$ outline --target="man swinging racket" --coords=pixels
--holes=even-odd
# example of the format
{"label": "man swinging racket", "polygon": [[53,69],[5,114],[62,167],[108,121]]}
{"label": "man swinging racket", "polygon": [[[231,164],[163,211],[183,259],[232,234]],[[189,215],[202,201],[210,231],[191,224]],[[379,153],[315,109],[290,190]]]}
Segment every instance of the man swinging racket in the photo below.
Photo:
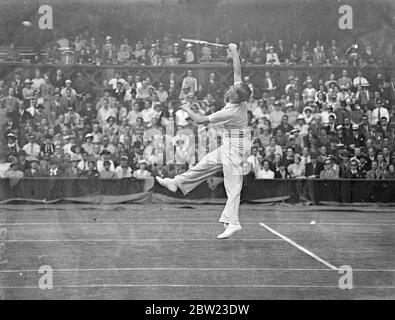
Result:
{"label": "man swinging racket", "polygon": [[229,237],[234,233],[242,229],[239,220],[239,214],[240,196],[243,180],[243,154],[246,148],[245,142],[245,138],[249,139],[247,127],[247,106],[246,102],[250,97],[251,91],[247,84],[242,82],[241,71],[241,66],[236,44],[230,43],[228,47],[233,59],[234,79],[234,83],[225,94],[226,105],[220,110],[208,116],[203,116],[193,112],[189,105],[182,106],[192,120],[198,124],[215,123],[220,123],[224,125],[224,131],[223,144],[219,147],[202,158],[200,162],[186,172],[177,176],[173,179],[156,177],[157,182],[172,192],[176,192],[178,188],[186,195],[188,193],[200,184],[219,171],[223,170],[224,176],[224,184],[227,196],[227,201],[219,221],[224,225],[225,231],[217,236],[221,240]]}

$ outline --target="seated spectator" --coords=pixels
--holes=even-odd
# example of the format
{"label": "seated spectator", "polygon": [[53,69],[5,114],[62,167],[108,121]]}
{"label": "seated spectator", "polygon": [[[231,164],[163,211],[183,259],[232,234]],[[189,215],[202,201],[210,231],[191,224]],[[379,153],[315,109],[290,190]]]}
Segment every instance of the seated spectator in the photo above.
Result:
{"label": "seated spectator", "polygon": [[378,163],[375,159],[371,164],[371,170],[368,171],[366,175],[366,179],[371,180],[381,179],[385,179],[386,174],[387,173],[378,167]]}
{"label": "seated spectator", "polygon": [[25,171],[24,174],[25,177],[42,177],[43,175],[39,168],[39,162],[38,158],[30,156],[29,158],[30,164],[30,168]]}
{"label": "seated spectator", "polygon": [[83,171],[81,176],[90,179],[94,179],[99,177],[99,173],[96,169],[96,165],[95,161],[91,160],[89,160],[88,163],[88,167],[86,171]]}
{"label": "seated spectator", "polygon": [[[99,179],[116,179],[118,178],[118,174],[110,167],[114,167],[114,164],[109,160],[104,160],[102,164],[102,169],[103,170],[99,171]],[[122,174],[122,172],[119,173]]]}
{"label": "seated spectator", "polygon": [[391,163],[388,167],[388,171],[386,175],[385,174],[385,179],[392,180],[394,180],[395,178],[395,165]]}
{"label": "seated spectator", "polygon": [[76,155],[72,155],[69,161],[69,167],[64,171],[63,176],[69,178],[77,178],[81,176],[83,171],[78,168],[78,165],[80,161],[79,157]]}
{"label": "seated spectator", "polygon": [[35,158],[39,157],[41,149],[39,145],[35,142],[35,135],[33,134],[29,134],[28,137],[28,143],[25,144],[22,148],[22,150],[24,150],[28,156],[37,157]]}
{"label": "seated spectator", "polygon": [[290,175],[291,178],[304,178],[305,176],[305,163],[304,165],[301,161],[301,157],[299,154],[295,154],[294,157],[294,163],[288,165],[287,170]]}
{"label": "seated spectator", "polygon": [[139,169],[133,172],[133,177],[139,179],[144,179],[146,178],[151,177],[151,172],[146,169],[147,165],[147,163],[145,160],[141,160],[139,163]]}
{"label": "seated spectator", "polygon": [[274,172],[270,170],[270,162],[267,160],[262,160],[262,158],[263,157],[259,156],[259,160],[260,162],[255,173],[255,178],[258,179],[274,179]]}
{"label": "seated spectator", "polygon": [[266,54],[266,64],[275,65],[279,65],[280,63],[278,55],[274,52],[274,48],[273,46],[269,46],[268,48],[268,52]]}
{"label": "seated spectator", "polygon": [[324,170],[321,171],[320,175],[320,179],[337,179],[339,178],[339,174],[337,170],[335,169],[334,168],[331,158],[326,158],[324,161]]}

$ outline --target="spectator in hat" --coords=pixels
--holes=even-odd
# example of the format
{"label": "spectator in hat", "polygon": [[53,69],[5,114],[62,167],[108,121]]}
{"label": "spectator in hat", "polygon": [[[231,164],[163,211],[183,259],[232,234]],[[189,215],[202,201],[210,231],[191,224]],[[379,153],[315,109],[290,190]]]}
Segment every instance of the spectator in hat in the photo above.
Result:
{"label": "spectator in hat", "polygon": [[323,169],[323,163],[318,160],[318,156],[317,153],[313,153],[311,154],[310,155],[310,162],[308,162],[305,166],[305,175],[307,178],[314,179],[320,178],[320,174]]}
{"label": "spectator in hat", "polygon": [[271,121],[271,125],[273,129],[277,128],[281,123],[284,115],[284,113],[282,110],[282,105],[280,101],[276,101],[274,105],[274,110],[271,112],[270,117]]}
{"label": "spectator in hat", "polygon": [[63,110],[69,110],[70,106],[73,110],[75,110],[76,112],[78,104],[76,96],[72,94],[72,89],[70,88],[64,88],[64,94],[61,94],[62,96],[60,100],[60,109]]}
{"label": "spectator in hat", "polygon": [[360,131],[360,130],[359,126],[355,124],[356,125],[352,125],[352,135],[347,137],[346,141],[346,145],[351,145],[355,147],[364,147],[366,138],[365,137]]}
{"label": "spectator in hat", "polygon": [[288,172],[284,162],[280,162],[278,166],[278,170],[275,173],[274,178],[277,179],[290,179],[290,176]]}
{"label": "spectator in hat", "polygon": [[114,59],[115,61],[117,58],[117,52],[116,47],[112,42],[112,37],[108,35],[105,39],[105,43],[102,48],[102,60],[105,64],[106,63],[112,64]]}
{"label": "spectator in hat", "polygon": [[34,96],[34,92],[36,90],[31,87],[32,83],[29,79],[25,79],[24,83],[24,87],[22,90],[22,94],[23,98],[27,104]]}
{"label": "spectator in hat", "polygon": [[303,114],[300,114],[297,118],[297,122],[294,128],[299,130],[299,136],[303,138],[303,137],[307,135],[308,131],[308,126],[305,121],[305,118]]}
{"label": "spectator in hat", "polygon": [[271,65],[280,65],[280,61],[279,60],[278,54],[274,52],[274,48],[273,46],[269,46],[266,55],[266,64]]}
{"label": "spectator in hat", "polygon": [[139,169],[133,172],[133,177],[138,179],[142,179],[146,178],[151,177],[151,172],[146,169],[147,165],[147,162],[144,160],[140,160],[139,165]]}
{"label": "spectator in hat", "polygon": [[4,151],[6,157],[11,156],[12,156],[16,157],[18,154],[20,150],[20,148],[17,141],[17,136],[13,133],[8,133],[7,136],[7,144]]}
{"label": "spectator in hat", "polygon": [[195,55],[193,51],[193,45],[190,43],[188,43],[184,52],[184,62],[188,64],[192,64],[195,63]]}
{"label": "spectator in hat", "polygon": [[27,159],[30,163],[30,168],[25,171],[24,176],[27,177],[42,177],[43,175],[43,174],[39,169],[39,161],[36,157],[32,156],[30,156],[29,159]]}
{"label": "spectator in hat", "polygon": [[72,88],[72,81],[69,79],[68,78],[65,82],[65,87],[61,89],[60,94],[61,92],[62,97],[66,96],[67,95],[67,91],[70,91],[70,95],[74,97],[76,97],[77,92],[76,91],[76,90]]}
{"label": "spectator in hat", "polygon": [[70,159],[69,161],[68,159],[69,165],[69,167],[65,169],[64,173],[64,177],[71,178],[77,178],[81,176],[83,172],[82,170],[78,168],[78,165],[80,161],[79,157],[76,155],[72,155]]}
{"label": "spectator in hat", "polygon": [[122,155],[120,159],[120,163],[115,170],[116,177],[119,179],[126,178],[131,178],[132,176],[132,170],[129,164],[129,159],[126,155]]}

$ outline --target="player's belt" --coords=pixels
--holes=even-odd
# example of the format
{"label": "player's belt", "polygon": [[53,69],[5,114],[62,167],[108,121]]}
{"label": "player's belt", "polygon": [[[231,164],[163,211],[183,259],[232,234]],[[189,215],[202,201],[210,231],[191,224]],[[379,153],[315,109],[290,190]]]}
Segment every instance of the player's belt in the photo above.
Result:
{"label": "player's belt", "polygon": [[225,132],[225,137],[230,138],[244,138],[245,134],[241,131],[239,132]]}

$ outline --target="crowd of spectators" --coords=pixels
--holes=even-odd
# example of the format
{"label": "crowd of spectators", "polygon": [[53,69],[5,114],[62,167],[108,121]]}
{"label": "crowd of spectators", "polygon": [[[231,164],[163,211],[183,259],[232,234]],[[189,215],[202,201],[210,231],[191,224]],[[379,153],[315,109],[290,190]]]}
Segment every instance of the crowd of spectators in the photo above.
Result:
{"label": "crowd of spectators", "polygon": [[[74,37],[67,37],[63,34],[56,42],[38,49],[36,54],[33,58],[34,62],[62,64],[127,65],[150,65],[154,66],[216,62],[232,62],[225,48],[206,45],[196,45],[185,42],[171,35],[167,35],[162,39],[157,39],[153,41],[146,39],[132,43],[128,38],[114,40],[109,34],[101,41],[94,37],[90,37],[85,34],[80,34]],[[244,64],[291,65],[355,65],[362,66],[368,64],[381,63],[385,62],[385,52],[381,49],[373,48],[369,45],[361,47],[355,44],[347,48],[339,47],[334,39],[324,45],[321,41],[298,43],[285,43],[281,40],[274,44],[268,42],[253,40],[239,41],[240,56]],[[12,47],[5,60],[16,61],[21,59],[17,51]],[[215,43],[221,43],[220,39],[216,38]]]}
{"label": "crowd of spectators", "polygon": [[[79,71],[76,79],[67,79],[59,68],[55,74],[43,74],[37,69],[32,79],[22,79],[20,74],[16,73],[11,81],[0,81],[1,154],[5,155],[0,164],[0,175],[4,178],[12,178],[50,176],[110,178],[145,178],[151,176],[173,177],[194,165],[198,161],[199,148],[211,150],[221,144],[222,127],[210,125],[204,127],[196,126],[180,106],[189,103],[194,111],[207,115],[213,113],[223,106],[223,95],[225,88],[219,84],[214,73],[210,75],[209,86],[203,87],[190,69],[184,78],[177,78],[173,72],[166,83],[153,84],[150,78],[142,78],[138,75],[122,75],[118,72],[104,83],[101,92],[95,96],[88,80]],[[289,82],[283,87],[278,86],[267,71],[263,83],[252,83],[247,76],[243,79],[251,88],[252,94],[248,104],[249,125],[252,137],[251,153],[244,166],[244,173],[259,179],[293,179],[304,178],[327,179],[345,178],[362,179],[395,179],[395,75],[386,80],[380,73],[373,79],[367,79],[362,70],[352,77],[345,69],[341,75],[331,74],[328,79],[313,80],[309,76],[305,79],[289,76]],[[174,161],[167,161],[165,138],[170,133],[174,143]],[[194,149],[187,137],[189,132],[194,132],[196,141],[202,133],[209,137],[206,144],[197,143]],[[174,128],[174,134],[165,131],[169,124]],[[163,133],[161,140],[152,134]]]}

